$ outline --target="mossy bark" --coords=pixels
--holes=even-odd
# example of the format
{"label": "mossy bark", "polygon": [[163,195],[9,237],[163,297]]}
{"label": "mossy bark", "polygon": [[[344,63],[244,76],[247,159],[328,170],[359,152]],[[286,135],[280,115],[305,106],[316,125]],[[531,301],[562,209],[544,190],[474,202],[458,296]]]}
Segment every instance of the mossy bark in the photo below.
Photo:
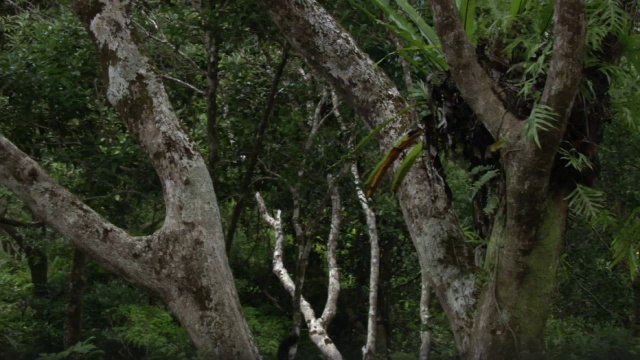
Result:
{"label": "mossy bark", "polygon": [[[544,349],[544,327],[556,287],[557,271],[565,230],[567,211],[567,202],[561,194],[551,194],[544,203],[544,211],[540,221],[531,225],[534,235],[533,239],[522,238],[527,235],[509,225],[511,223],[504,209],[497,218],[491,237],[485,267],[488,277],[482,288],[479,305],[476,311],[474,325],[470,335],[470,346],[461,356],[466,359],[539,359]],[[529,243],[533,246],[526,249],[513,244]]]}

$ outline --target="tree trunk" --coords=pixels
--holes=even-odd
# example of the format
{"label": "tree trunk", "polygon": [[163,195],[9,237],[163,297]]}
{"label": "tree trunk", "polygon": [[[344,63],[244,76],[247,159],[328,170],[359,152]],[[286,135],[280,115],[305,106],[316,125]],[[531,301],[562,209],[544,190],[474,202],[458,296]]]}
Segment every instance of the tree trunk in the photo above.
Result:
{"label": "tree trunk", "polygon": [[540,359],[544,348],[544,326],[556,286],[556,272],[562,248],[567,214],[567,202],[561,194],[553,194],[545,204],[542,221],[538,222],[535,215],[531,217],[531,238],[527,238],[511,219],[505,216],[506,209],[502,209],[496,219],[491,236],[485,268],[490,279],[483,286],[473,328],[469,334],[470,346],[462,351],[461,356],[465,359]]}
{"label": "tree trunk", "polygon": [[195,145],[182,130],[165,90],[150,61],[138,48],[132,23],[127,13],[128,2],[110,1],[78,1],[76,11],[95,43],[107,82],[107,98],[114,107],[155,168],[162,184],[166,212],[163,227],[150,236],[134,237],[108,222],[50,178],[38,164],[0,135],[0,183],[21,198],[37,217],[49,225],[90,257],[97,260],[106,268],[155,293],[167,304],[190,335],[197,348],[210,359],[256,359],[260,357],[243,315],[226,255],[221,220],[213,185],[205,161]]}
{"label": "tree trunk", "polygon": [[82,331],[83,301],[84,292],[86,285],[86,278],[87,256],[81,251],[75,248],[74,253],[72,267],[70,275],[68,300],[64,332],[64,348],[67,349],[77,343],[81,339]]}

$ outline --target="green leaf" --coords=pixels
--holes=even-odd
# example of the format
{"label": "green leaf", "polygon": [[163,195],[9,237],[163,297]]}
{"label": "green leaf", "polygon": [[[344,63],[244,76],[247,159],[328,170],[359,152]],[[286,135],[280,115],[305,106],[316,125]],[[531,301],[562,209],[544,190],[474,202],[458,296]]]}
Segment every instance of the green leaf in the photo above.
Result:
{"label": "green leaf", "polygon": [[528,137],[534,140],[539,149],[541,146],[538,133],[541,131],[547,131],[550,129],[555,128],[553,124],[551,123],[555,121],[557,115],[549,106],[542,104],[536,104],[533,108],[529,117],[527,120],[527,124],[525,128]]}
{"label": "green leaf", "polygon": [[472,183],[472,191],[471,198],[475,197],[476,193],[484,186],[489,183],[489,181],[499,175],[500,171],[492,166],[477,166],[471,170],[471,174],[474,175],[484,172],[480,178]]}
{"label": "green leaf", "polygon": [[365,182],[365,185],[368,187],[366,196],[370,198],[374,194],[382,179],[382,178],[393,163],[400,155],[407,148],[417,140],[422,133],[418,128],[410,131],[402,138],[390,149],[382,160],[378,163]]}
{"label": "green leaf", "polygon": [[[388,1],[382,0],[370,0],[372,4],[376,5],[385,15],[390,20],[390,24],[380,22],[375,15],[353,0],[349,0],[349,2],[377,21],[381,23],[391,31],[395,33],[403,40],[407,42],[409,46],[397,50],[404,58],[421,71],[427,74],[435,69],[425,69],[424,64],[430,64],[437,70],[447,70],[448,66],[444,59],[444,55],[441,49],[439,40],[433,28],[429,26],[414,8],[405,0],[396,0],[397,4],[407,15],[412,21],[407,20],[402,14],[389,5]],[[408,54],[408,50],[414,50],[420,52],[420,60],[418,61],[412,56]]]}
{"label": "green leaf", "polygon": [[514,0],[511,2],[510,21],[512,21],[525,10],[526,6],[527,0]]}
{"label": "green leaf", "polygon": [[466,33],[469,38],[472,42],[475,38],[475,33],[476,21],[475,17],[476,5],[476,0],[459,0],[459,7],[461,19]]}
{"label": "green leaf", "polygon": [[598,217],[604,207],[604,193],[588,186],[577,184],[576,188],[564,199],[569,201],[569,207],[577,214],[591,219]]}
{"label": "green leaf", "polygon": [[559,149],[559,153],[561,154],[561,158],[567,162],[565,167],[572,167],[579,171],[583,171],[587,169],[593,169],[593,164],[585,155],[581,153],[576,149],[572,147],[568,150],[563,148]]}
{"label": "green leaf", "polygon": [[637,71],[640,71],[640,35],[638,34],[631,35],[621,36],[620,41],[622,48],[622,55],[634,66]]}
{"label": "green leaf", "polygon": [[398,5],[409,17],[416,25],[422,34],[422,38],[427,40],[430,45],[440,46],[440,41],[436,34],[435,30],[424,21],[424,20],[413,7],[409,4],[407,0],[395,0]]}
{"label": "green leaf", "polygon": [[416,160],[421,154],[423,150],[423,142],[418,142],[408,154],[403,161],[396,175],[392,184],[392,191],[395,192],[398,188],[409,171],[412,167]]}

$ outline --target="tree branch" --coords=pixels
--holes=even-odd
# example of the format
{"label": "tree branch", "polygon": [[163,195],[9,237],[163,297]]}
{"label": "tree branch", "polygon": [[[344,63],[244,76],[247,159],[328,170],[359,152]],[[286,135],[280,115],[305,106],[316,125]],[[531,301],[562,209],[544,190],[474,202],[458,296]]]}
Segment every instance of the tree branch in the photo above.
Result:
{"label": "tree branch", "polygon": [[108,81],[107,98],[114,107],[155,168],[162,184],[166,212],[163,227],[150,236],[134,237],[105,220],[89,207],[50,178],[38,164],[0,135],[0,185],[6,186],[27,204],[34,214],[107,268],[152,291],[165,301],[189,333],[197,348],[221,358],[257,359],[259,354],[242,313],[225,252],[221,220],[213,187],[206,165],[194,142],[189,139],[182,129],[164,87],[149,58],[140,52],[128,12],[129,2],[93,0],[74,2],[75,9],[97,48],[98,56]]}
{"label": "tree branch", "polygon": [[321,318],[324,326],[328,328],[336,313],[337,306],[337,302],[340,290],[339,269],[337,263],[336,255],[337,243],[340,231],[341,215],[341,205],[340,196],[338,192],[336,183],[332,180],[331,176],[328,176],[328,182],[330,186],[331,199],[332,205],[330,234],[327,243],[327,263],[329,274],[328,294],[326,303]]}
{"label": "tree branch", "polygon": [[503,123],[508,126],[512,126],[517,123],[514,115],[507,111],[498,95],[502,90],[498,84],[491,78],[479,64],[475,48],[469,41],[466,35],[460,19],[459,11],[454,0],[431,0],[431,4],[436,32],[441,41],[446,60],[450,67],[452,76],[465,100],[492,135],[497,140],[500,135],[500,131]]}
{"label": "tree branch", "polygon": [[550,69],[542,96],[541,103],[552,108],[558,117],[554,128],[539,134],[544,159],[540,161],[546,163],[550,169],[558,146],[562,140],[579,86],[582,75],[582,66],[586,44],[586,19],[585,6],[582,0],[556,0],[554,14],[554,43]]}
{"label": "tree branch", "polygon": [[408,106],[397,89],[389,78],[367,55],[360,50],[355,41],[333,18],[329,13],[314,0],[262,0],[277,26],[296,50],[301,53],[314,70],[326,78],[341,95],[345,97],[350,104],[354,106],[367,125],[372,128],[390,118],[399,118],[382,131],[385,136],[380,137],[386,147],[391,147],[410,125],[410,116],[398,116],[399,112]]}
{"label": "tree branch", "polygon": [[259,155],[262,153],[263,147],[264,136],[272,116],[279,85],[287,63],[289,58],[289,46],[285,45],[282,52],[282,57],[275,74],[272,82],[270,92],[268,96],[262,118],[256,131],[253,150],[247,163],[247,167],[242,180],[239,190],[240,194],[233,211],[226,237],[226,246],[227,256],[231,253],[234,238],[238,223],[247,198],[249,194],[254,172],[259,159]]}
{"label": "tree branch", "polygon": [[[330,321],[335,311],[337,295],[328,294],[331,301],[327,300],[327,305],[334,308],[328,310],[325,308],[322,318],[316,318],[315,313],[312,307],[301,294],[300,299],[300,310],[304,317],[309,329],[309,337],[327,359],[339,360],[343,358],[335,345],[326,332],[328,325],[326,321]],[[255,196],[261,216],[266,223],[275,231],[276,241],[273,257],[273,272],[279,279],[284,288],[293,297],[295,297],[296,287],[284,265],[283,261],[284,247],[284,233],[282,229],[281,211],[277,210],[274,219],[268,212],[263,199],[258,191]],[[339,215],[335,215],[339,210],[340,202],[336,192],[332,202],[332,228],[329,240],[337,238],[337,228],[339,225]],[[339,291],[339,284],[336,285],[337,276],[334,280],[330,280],[330,290]],[[335,252],[332,256],[335,260]],[[332,249],[335,251],[335,244]],[[337,274],[337,264],[335,270]]]}
{"label": "tree branch", "polygon": [[99,258],[104,266],[110,270],[133,279],[140,281],[146,278],[152,285],[154,276],[148,272],[144,270],[145,263],[151,259],[145,256],[134,262],[133,254],[144,254],[143,249],[150,244],[150,237],[139,237],[134,240],[125,231],[106,221],[86,205],[77,197],[53,181],[39,165],[16,147],[7,139],[0,135],[0,184],[5,186],[25,202],[37,218],[48,224],[65,238],[73,240],[75,244],[93,257]]}

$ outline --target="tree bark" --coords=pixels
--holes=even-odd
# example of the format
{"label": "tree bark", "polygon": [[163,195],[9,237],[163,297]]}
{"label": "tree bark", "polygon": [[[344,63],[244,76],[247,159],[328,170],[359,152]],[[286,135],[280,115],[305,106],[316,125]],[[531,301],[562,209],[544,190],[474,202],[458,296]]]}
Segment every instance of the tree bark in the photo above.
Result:
{"label": "tree bark", "polygon": [[419,355],[419,360],[428,360],[429,358],[431,346],[431,334],[427,327],[429,325],[430,315],[430,306],[431,290],[428,284],[428,278],[425,278],[427,274],[423,274],[420,303],[420,313],[421,329],[420,333],[421,343]]}
{"label": "tree bark", "polygon": [[0,182],[24,201],[39,218],[108,269],[155,293],[167,304],[190,335],[195,345],[211,359],[255,359],[260,357],[243,315],[225,252],[221,221],[213,186],[204,160],[194,144],[181,129],[164,88],[147,57],[140,53],[125,4],[118,1],[85,1],[76,3],[76,11],[96,45],[108,86],[107,97],[151,161],[161,180],[166,210],[163,227],[150,236],[134,237],[105,220],[94,211],[51,179],[40,166],[0,135]]}
{"label": "tree bark", "polygon": [[544,346],[544,327],[556,285],[556,273],[564,237],[567,213],[567,203],[563,195],[553,195],[545,202],[546,206],[539,224],[536,218],[532,218],[531,226],[535,228],[534,247],[522,242],[524,237],[520,230],[513,226],[513,220],[507,218],[503,209],[497,217],[487,252],[485,268],[491,279],[484,284],[475,316],[474,328],[471,332],[471,345],[466,353],[462,353],[463,358],[476,359],[541,359]]}
{"label": "tree bark", "polygon": [[[522,133],[525,121],[521,121],[504,109],[496,94],[494,83],[479,66],[475,54],[469,50],[470,44],[465,36],[453,1],[433,0],[432,4],[437,32],[441,39],[447,60],[452,67],[452,74],[461,92],[475,113],[496,138],[506,139],[507,144],[500,151],[506,196],[501,200],[501,208],[493,224],[484,268],[494,276],[483,286],[474,318],[474,325],[470,333],[470,347],[460,350],[463,358],[480,359],[539,358],[544,348],[543,331],[556,280],[556,271],[565,231],[567,208],[566,193],[550,186],[550,177],[555,155],[564,135],[580,79],[585,46],[586,24],[584,4],[579,0],[560,0],[555,2],[553,57],[541,101],[556,113],[554,128],[539,133],[541,146]],[[497,110],[504,115],[496,118]]]}
{"label": "tree bark", "polygon": [[88,259],[82,251],[75,249],[69,283],[69,291],[64,332],[64,348],[67,349],[77,343],[81,339],[82,331],[83,302],[84,290],[86,286],[86,268]]}
{"label": "tree bark", "polygon": [[[259,193],[255,195],[258,205],[260,214],[264,221],[271,226],[275,233],[276,241],[273,257],[273,271],[285,289],[299,305],[296,309],[302,314],[309,330],[309,337],[326,359],[341,360],[342,356],[335,344],[328,335],[327,330],[337,310],[337,301],[340,289],[339,278],[339,272],[336,260],[336,248],[341,218],[340,214],[341,208],[339,195],[335,183],[329,180],[332,204],[331,219],[331,228],[327,243],[327,265],[329,272],[329,279],[327,300],[321,316],[317,318],[312,307],[297,289],[299,285],[292,280],[283,262],[285,236],[282,227],[281,212],[277,209],[275,218],[269,215],[264,201]],[[289,360],[293,353],[289,352]]]}

